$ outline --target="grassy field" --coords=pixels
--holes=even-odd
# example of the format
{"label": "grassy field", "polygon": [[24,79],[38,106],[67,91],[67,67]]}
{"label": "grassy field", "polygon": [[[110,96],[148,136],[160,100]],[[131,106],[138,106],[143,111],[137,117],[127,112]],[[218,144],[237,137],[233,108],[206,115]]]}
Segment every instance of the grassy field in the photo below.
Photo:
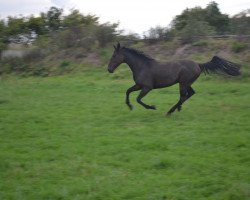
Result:
{"label": "grassy field", "polygon": [[74,200],[78,199],[87,200],[127,200],[131,199],[144,200],[197,200],[201,199],[220,200],[239,200],[250,199],[250,92],[250,79],[227,79],[202,75],[194,85],[196,93],[183,107],[182,112],[173,114],[170,118],[165,118],[165,113],[178,99],[178,86],[152,91],[143,101],[158,106],[156,111],[146,110],[137,104],[135,100],[137,93],[131,94],[131,101],[134,106],[134,111],[129,111],[125,104],[125,90],[133,84],[126,69],[118,69],[117,73],[110,75],[102,68],[93,70],[87,70],[83,73],[55,77],[39,78],[2,77],[0,84],[0,199],[47,200],[61,199]]}

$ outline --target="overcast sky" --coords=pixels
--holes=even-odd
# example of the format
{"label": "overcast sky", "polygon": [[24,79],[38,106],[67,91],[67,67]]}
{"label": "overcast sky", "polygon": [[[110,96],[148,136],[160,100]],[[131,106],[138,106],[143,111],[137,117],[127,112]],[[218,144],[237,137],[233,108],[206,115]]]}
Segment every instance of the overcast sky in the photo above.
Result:
{"label": "overcast sky", "polygon": [[[135,32],[141,34],[146,31],[151,27],[154,27],[158,25],[164,26],[168,26],[172,19],[186,8],[192,8],[196,6],[200,6],[203,8],[212,0],[140,0],[0,0],[0,18],[4,18],[10,15],[12,16],[20,15],[27,16],[33,14],[37,14],[43,11],[47,11],[51,6],[62,7],[66,11],[72,8],[79,9],[84,14],[94,14],[99,17],[101,23],[108,22],[120,22],[120,29],[125,29],[127,33],[128,31]],[[225,13],[231,16],[238,13],[243,10],[250,9],[250,0],[216,0],[222,13]]]}

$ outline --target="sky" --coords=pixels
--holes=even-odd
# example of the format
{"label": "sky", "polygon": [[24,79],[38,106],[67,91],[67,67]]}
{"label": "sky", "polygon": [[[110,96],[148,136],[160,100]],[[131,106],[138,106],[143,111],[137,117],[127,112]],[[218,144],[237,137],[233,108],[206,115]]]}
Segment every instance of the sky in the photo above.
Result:
{"label": "sky", "polygon": [[[0,0],[0,18],[5,18],[8,16],[20,16],[18,15],[28,16],[32,14],[37,15],[41,12],[45,12],[52,6],[63,8],[66,14],[72,8],[80,10],[84,14],[93,14],[100,18],[101,23],[109,22],[114,23],[120,23],[119,28],[125,30],[126,33],[135,33],[142,34],[152,27],[161,26],[165,27],[169,25],[173,18],[187,8],[191,8],[198,6],[205,8],[206,6],[211,0],[142,0]],[[214,0],[217,2],[222,13],[232,16],[242,11],[250,8],[250,0]]]}

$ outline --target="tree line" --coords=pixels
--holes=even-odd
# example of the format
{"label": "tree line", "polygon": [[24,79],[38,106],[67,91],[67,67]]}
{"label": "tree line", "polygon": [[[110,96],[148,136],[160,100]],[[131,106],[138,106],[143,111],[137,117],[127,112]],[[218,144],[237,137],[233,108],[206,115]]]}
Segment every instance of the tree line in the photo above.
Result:
{"label": "tree line", "polygon": [[[98,17],[94,15],[84,15],[75,9],[71,10],[70,14],[64,16],[63,9],[52,7],[46,12],[40,13],[40,16],[18,17],[9,17],[5,20],[0,20],[0,52],[5,49],[9,43],[19,43],[28,44],[32,42],[41,47],[60,48],[67,48],[80,46],[86,48],[87,50],[96,47],[104,47],[109,43],[119,39],[134,40],[139,40],[140,38],[137,34],[123,35],[121,30],[118,30],[118,23],[107,23],[101,24]],[[250,35],[250,9],[243,11],[232,17],[230,17],[226,14],[221,13],[217,3],[212,1],[204,8],[198,7],[185,9],[181,14],[176,16],[168,27],[155,27],[145,32],[143,38],[146,39],[171,40],[172,38],[179,37],[185,43],[189,43],[194,41],[196,37],[228,34],[245,35]]]}
{"label": "tree line", "polygon": [[197,7],[189,9],[189,8],[185,9],[180,15],[175,16],[171,23],[169,27],[159,27],[151,28],[144,36],[144,38],[149,39],[170,39],[174,37],[178,37],[185,43],[189,43],[194,41],[198,37],[202,37],[218,35],[250,35],[250,9],[243,11],[232,17],[229,17],[229,15],[221,13],[217,3],[212,0],[205,8]]}
{"label": "tree line", "polygon": [[70,14],[66,15],[63,14],[63,9],[52,7],[46,12],[40,13],[40,16],[20,17],[14,17],[10,16],[5,20],[0,20],[0,51],[5,49],[9,43],[17,43],[28,44],[35,41],[36,45],[44,46],[49,45],[59,46],[61,48],[66,48],[76,46],[83,46],[89,48],[96,43],[101,47],[105,46],[107,42],[112,41],[119,33],[117,30],[118,24],[114,23],[105,23],[103,24],[99,23],[99,18],[94,15],[84,15],[79,12],[79,10],[71,10]]}

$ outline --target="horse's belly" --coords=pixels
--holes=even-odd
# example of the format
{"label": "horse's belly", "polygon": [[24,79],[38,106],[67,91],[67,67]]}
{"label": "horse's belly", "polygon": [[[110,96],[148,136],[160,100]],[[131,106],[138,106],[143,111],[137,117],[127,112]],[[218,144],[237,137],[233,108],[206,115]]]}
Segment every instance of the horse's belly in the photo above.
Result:
{"label": "horse's belly", "polygon": [[153,72],[153,76],[154,88],[161,88],[170,86],[175,84],[178,82],[179,72],[181,68],[177,65],[177,67],[173,67],[173,64],[169,64],[168,66],[160,66],[156,69]]}
{"label": "horse's belly", "polygon": [[171,81],[166,80],[158,81],[160,80],[156,81],[154,84],[154,88],[156,89],[157,88],[162,88],[174,85],[175,84],[179,81],[175,80],[171,80]]}

